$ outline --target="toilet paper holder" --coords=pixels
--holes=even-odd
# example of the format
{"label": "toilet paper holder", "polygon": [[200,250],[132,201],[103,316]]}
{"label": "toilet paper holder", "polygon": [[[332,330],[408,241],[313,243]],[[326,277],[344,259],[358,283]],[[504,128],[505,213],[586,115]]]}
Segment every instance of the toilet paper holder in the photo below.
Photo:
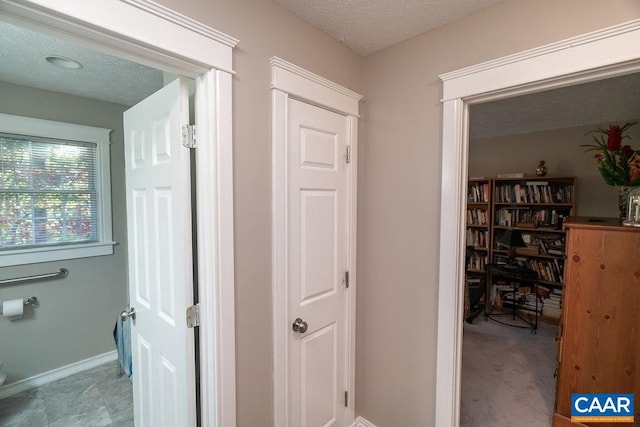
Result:
{"label": "toilet paper holder", "polygon": [[[23,298],[23,303],[25,306],[30,305],[37,306],[39,303],[38,297],[32,296],[24,299]],[[0,315],[2,312],[2,307],[0,303]]]}

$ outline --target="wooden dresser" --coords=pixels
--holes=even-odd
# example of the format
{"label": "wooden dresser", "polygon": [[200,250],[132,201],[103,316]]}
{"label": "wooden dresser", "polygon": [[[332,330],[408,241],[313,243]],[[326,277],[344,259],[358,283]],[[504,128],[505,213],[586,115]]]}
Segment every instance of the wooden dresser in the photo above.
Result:
{"label": "wooden dresser", "polygon": [[[571,424],[571,393],[635,393],[635,425],[640,425],[640,229],[621,226],[619,220],[611,219],[571,217],[566,220],[564,226],[568,230],[566,253],[565,281],[561,322],[558,334],[558,368],[556,402],[553,420],[553,426],[574,426],[583,424]],[[598,423],[593,426],[620,426],[621,424]]]}

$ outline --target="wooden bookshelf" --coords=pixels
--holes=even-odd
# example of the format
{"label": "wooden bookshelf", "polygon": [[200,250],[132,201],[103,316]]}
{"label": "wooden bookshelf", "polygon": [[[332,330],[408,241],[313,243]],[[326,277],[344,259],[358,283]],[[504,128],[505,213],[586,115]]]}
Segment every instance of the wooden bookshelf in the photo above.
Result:
{"label": "wooden bookshelf", "polygon": [[[538,314],[544,320],[558,322],[561,314],[561,306],[564,284],[564,270],[566,255],[566,232],[563,228],[564,219],[574,214],[575,198],[575,177],[526,177],[524,178],[497,178],[492,180],[493,188],[490,210],[492,214],[490,233],[489,262],[496,264],[508,262],[507,249],[497,243],[504,232],[511,229],[520,230],[527,247],[517,249],[517,262],[537,272],[539,277],[538,284],[538,296],[542,307]],[[494,286],[500,284],[488,283],[489,296]]]}
{"label": "wooden bookshelf", "polygon": [[485,265],[490,262],[491,248],[490,240],[491,236],[491,225],[492,217],[491,212],[492,188],[492,179],[470,179],[468,183],[467,202],[466,239],[466,245],[468,249],[466,264],[466,271],[467,275],[485,275]]}

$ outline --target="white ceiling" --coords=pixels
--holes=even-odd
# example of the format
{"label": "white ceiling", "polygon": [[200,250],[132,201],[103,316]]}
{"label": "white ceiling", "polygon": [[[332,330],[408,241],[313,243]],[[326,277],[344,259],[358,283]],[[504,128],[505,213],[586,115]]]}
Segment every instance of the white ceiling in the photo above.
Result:
{"label": "white ceiling", "polygon": [[362,55],[368,55],[384,48],[459,19],[500,2],[501,0],[337,0],[275,0],[280,4],[308,22]]}
{"label": "white ceiling", "polygon": [[516,134],[520,134],[612,122],[621,122],[640,119],[640,73],[628,75],[522,96],[470,106],[470,138],[475,139]]}
{"label": "white ceiling", "polygon": [[[38,33],[0,21],[0,79],[11,83],[107,101],[130,106],[135,104],[163,86],[163,73],[158,70],[86,48],[64,42],[51,36]],[[76,60],[84,66],[80,69],[67,69],[54,66],[44,59],[52,54]]]}
{"label": "white ceiling", "polygon": [[[50,36],[27,30],[0,21],[0,79],[8,82],[132,106],[163,86],[163,72],[158,70],[68,43]],[[601,123],[640,119],[640,74],[626,76],[472,106],[470,116],[470,137],[475,139],[504,135],[525,133]],[[430,23],[437,15],[443,20],[431,25],[442,25],[446,20],[465,15],[497,1],[493,0],[484,1],[438,0],[427,2],[400,0],[275,0],[280,3],[304,8],[307,13],[313,11],[337,28],[341,22],[357,21],[358,32],[366,34],[356,42],[368,49],[390,43],[395,38],[405,38],[406,27],[416,27],[417,6],[431,10]],[[78,60],[85,66],[79,70],[71,70],[54,67],[44,60],[48,55],[58,55]],[[359,11],[363,11],[362,20],[358,20]],[[385,26],[378,25],[379,20],[385,20]],[[396,22],[387,29],[382,28],[392,22]],[[355,35],[349,43],[356,43]],[[366,28],[377,28],[373,32]]]}

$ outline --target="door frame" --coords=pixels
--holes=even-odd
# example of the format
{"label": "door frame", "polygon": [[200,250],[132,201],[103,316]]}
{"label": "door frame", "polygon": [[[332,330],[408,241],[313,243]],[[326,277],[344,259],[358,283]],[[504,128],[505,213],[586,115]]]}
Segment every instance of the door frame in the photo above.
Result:
{"label": "door frame", "polygon": [[470,105],[618,76],[640,71],[640,19],[594,32],[441,75],[443,83],[443,116],[440,230],[440,256],[439,264],[435,425],[456,427],[459,423],[460,411],[460,392],[464,264],[464,246],[465,206],[467,183],[469,119],[468,110]]}
{"label": "door frame", "polygon": [[355,320],[357,275],[356,270],[357,192],[357,132],[361,95],[302,68],[277,57],[271,57],[270,61],[271,67],[272,115],[272,270],[273,312],[274,427],[289,427],[287,400],[288,390],[288,381],[287,370],[289,321],[287,300],[288,284],[286,279],[287,263],[287,236],[286,232],[287,216],[286,212],[287,178],[286,168],[287,162],[286,148],[287,142],[287,106],[289,98],[295,99],[325,108],[347,117],[349,124],[348,144],[351,148],[351,166],[349,175],[349,225],[348,262],[350,274],[350,285],[348,290],[347,339],[348,364],[347,369],[347,387],[349,391],[349,404],[347,408],[347,419],[349,424],[353,422],[355,415],[355,341],[356,329]]}
{"label": "door frame", "polygon": [[197,195],[197,253],[199,259],[208,261],[198,263],[199,294],[201,322],[199,330],[201,362],[200,369],[201,419],[204,426],[235,426],[236,422],[233,212],[232,125],[232,52],[238,41],[231,37],[149,0],[0,0],[0,10],[3,20],[37,30],[44,31],[89,47],[179,75],[195,79],[196,87],[196,122],[198,126],[198,145],[195,151]]}

